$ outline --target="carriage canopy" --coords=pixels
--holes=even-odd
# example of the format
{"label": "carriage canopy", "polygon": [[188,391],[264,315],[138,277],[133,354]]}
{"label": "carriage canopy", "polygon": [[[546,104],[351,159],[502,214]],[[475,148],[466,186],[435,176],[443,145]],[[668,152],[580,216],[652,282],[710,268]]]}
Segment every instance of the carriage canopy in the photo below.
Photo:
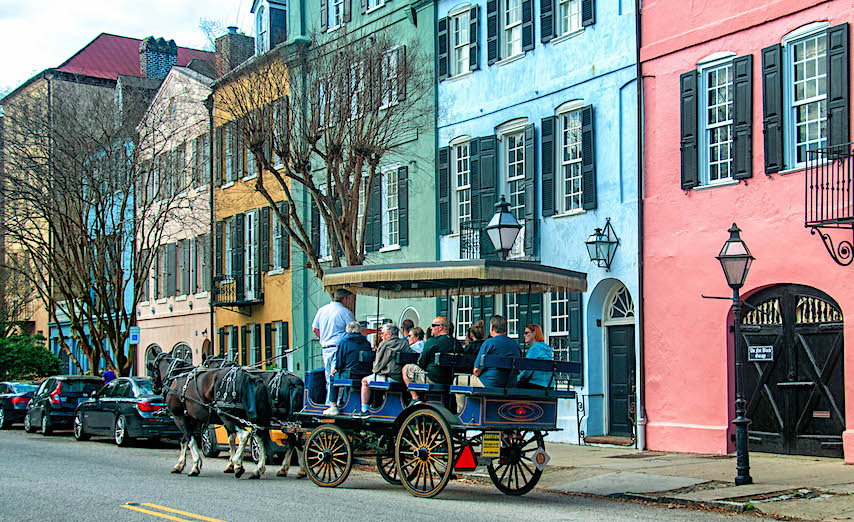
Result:
{"label": "carriage canopy", "polygon": [[475,259],[467,260],[342,267],[328,269],[323,278],[324,289],[328,292],[343,288],[356,294],[392,298],[442,297],[449,295],[489,295],[511,293],[542,293],[556,291],[583,292],[587,289],[586,274],[527,261],[509,261]]}

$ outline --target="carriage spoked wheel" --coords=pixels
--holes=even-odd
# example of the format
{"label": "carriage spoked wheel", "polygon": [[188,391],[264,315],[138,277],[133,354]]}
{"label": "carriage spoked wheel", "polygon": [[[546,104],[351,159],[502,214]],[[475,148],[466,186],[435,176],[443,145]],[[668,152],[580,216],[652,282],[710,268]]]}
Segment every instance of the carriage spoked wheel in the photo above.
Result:
{"label": "carriage spoked wheel", "polygon": [[426,498],[433,497],[440,493],[447,484],[453,472],[454,450],[451,431],[448,424],[440,414],[432,410],[422,409],[411,413],[402,424],[396,440],[395,456],[400,480],[413,495]]}
{"label": "carriage spoked wheel", "polygon": [[544,447],[542,434],[538,431],[507,431],[502,434],[500,453],[500,457],[489,461],[487,469],[493,483],[500,491],[508,495],[523,495],[535,487],[542,474],[542,470],[538,469],[531,459],[537,450]]}
{"label": "carriage spoked wheel", "polygon": [[316,428],[310,435],[306,443],[304,453],[304,463],[307,474],[314,483],[322,487],[335,487],[344,482],[351,470],[353,458],[351,444],[348,436],[339,426],[328,424]]}

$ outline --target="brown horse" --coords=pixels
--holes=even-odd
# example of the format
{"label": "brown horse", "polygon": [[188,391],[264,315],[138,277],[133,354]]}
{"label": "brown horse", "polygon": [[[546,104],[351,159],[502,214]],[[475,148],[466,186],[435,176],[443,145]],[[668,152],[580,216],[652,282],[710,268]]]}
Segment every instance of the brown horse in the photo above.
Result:
{"label": "brown horse", "polygon": [[257,479],[265,472],[266,448],[270,438],[267,429],[271,421],[272,408],[268,391],[260,379],[239,367],[216,369],[194,368],[181,359],[177,359],[167,354],[160,354],[147,366],[154,393],[163,394],[167,408],[183,435],[178,463],[171,471],[180,474],[185,467],[188,448],[194,461],[189,476],[198,476],[203,463],[196,439],[201,428],[213,423],[222,424],[229,434],[229,440],[237,439],[238,445],[232,455],[226,472],[233,471],[237,479],[243,474],[243,453],[251,434],[259,437],[260,456],[258,466],[249,478]]}

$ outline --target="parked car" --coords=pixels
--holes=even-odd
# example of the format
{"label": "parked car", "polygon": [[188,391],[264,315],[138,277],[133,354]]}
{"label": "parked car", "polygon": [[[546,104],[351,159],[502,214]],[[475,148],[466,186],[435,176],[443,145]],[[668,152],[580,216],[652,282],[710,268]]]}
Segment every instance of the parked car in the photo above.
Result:
{"label": "parked car", "polygon": [[34,433],[39,426],[44,435],[49,434],[54,428],[67,428],[71,426],[75,410],[78,404],[92,396],[104,385],[103,381],[100,377],[69,375],[57,375],[49,378],[43,382],[28,405],[26,414],[24,418],[24,428],[27,433]]}
{"label": "parked car", "polygon": [[[203,456],[212,458],[219,456],[220,453],[229,451],[228,436],[226,429],[222,425],[216,424],[212,424],[202,428],[200,446]],[[271,463],[279,464],[282,462],[286,448],[286,441],[288,434],[280,430],[273,429],[269,431],[270,438],[272,443],[268,450],[267,456]],[[247,445],[244,454],[248,453],[251,459],[257,463],[260,457],[260,452],[255,438],[253,436]],[[294,465],[296,463],[294,455]]]}
{"label": "parked car", "polygon": [[95,396],[79,404],[74,415],[73,432],[76,440],[85,440],[94,435],[110,435],[118,446],[128,445],[133,439],[144,438],[177,437],[180,432],[166,409],[163,397],[154,393],[149,379],[140,377],[122,377],[112,381],[101,389]]}
{"label": "parked car", "polygon": [[26,414],[27,406],[39,386],[14,382],[0,382],[0,429],[6,429],[14,423],[21,422]]}

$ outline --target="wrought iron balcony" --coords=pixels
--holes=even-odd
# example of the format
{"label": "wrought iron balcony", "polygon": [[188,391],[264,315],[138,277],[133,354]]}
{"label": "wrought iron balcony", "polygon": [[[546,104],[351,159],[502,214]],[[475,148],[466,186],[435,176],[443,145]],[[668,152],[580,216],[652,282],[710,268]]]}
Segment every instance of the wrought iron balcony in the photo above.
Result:
{"label": "wrought iron balcony", "polygon": [[805,227],[810,228],[812,234],[818,234],[822,239],[829,253],[838,264],[845,266],[851,264],[854,259],[854,248],[851,241],[844,240],[835,245],[833,239],[824,229],[854,229],[854,154],[852,154],[852,142],[808,151],[808,156],[805,180]]}
{"label": "wrought iron balcony", "polygon": [[479,259],[483,257],[481,251],[481,242],[484,241],[490,242],[483,230],[486,224],[478,220],[464,221],[460,223],[460,260],[471,259]]}
{"label": "wrought iron balcony", "polygon": [[263,304],[264,300],[263,282],[260,271],[251,275],[217,276],[213,280],[212,299],[213,306],[226,307],[230,307],[234,306],[239,307]]}

